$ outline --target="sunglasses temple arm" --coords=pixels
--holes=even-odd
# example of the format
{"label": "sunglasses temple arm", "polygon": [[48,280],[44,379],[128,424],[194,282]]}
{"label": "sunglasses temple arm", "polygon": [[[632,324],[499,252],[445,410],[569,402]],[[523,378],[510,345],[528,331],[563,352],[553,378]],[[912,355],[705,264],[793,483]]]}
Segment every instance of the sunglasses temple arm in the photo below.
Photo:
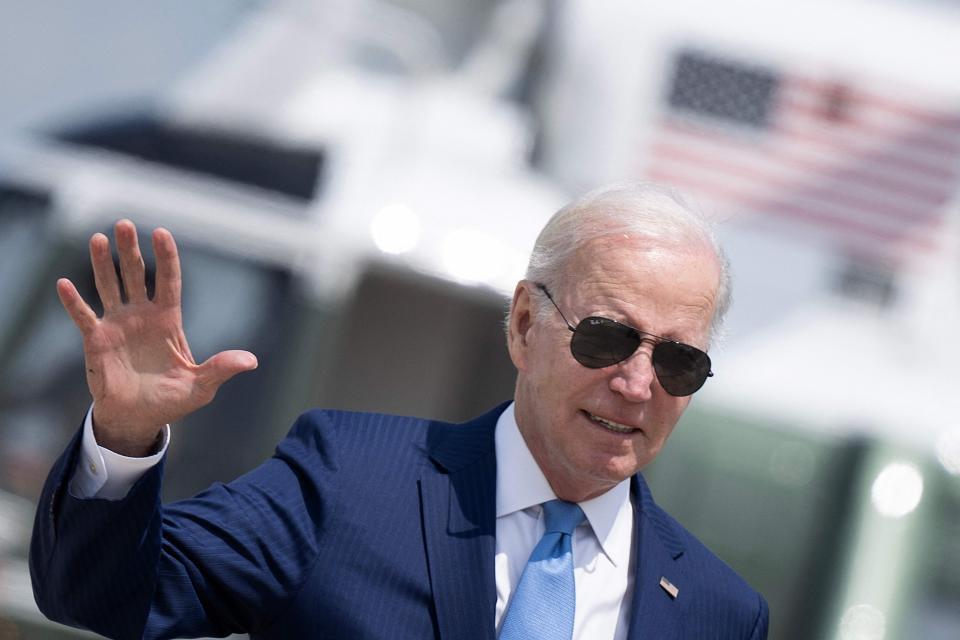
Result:
{"label": "sunglasses temple arm", "polygon": [[571,332],[576,332],[576,328],[572,325],[570,323],[566,318],[545,285],[541,283],[537,283],[537,287],[543,292],[557,310],[567,327]]}

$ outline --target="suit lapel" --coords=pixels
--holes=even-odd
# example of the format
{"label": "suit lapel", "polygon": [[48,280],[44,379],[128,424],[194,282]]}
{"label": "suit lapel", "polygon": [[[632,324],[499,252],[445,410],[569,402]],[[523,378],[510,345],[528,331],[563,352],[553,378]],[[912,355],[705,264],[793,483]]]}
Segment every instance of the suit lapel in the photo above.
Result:
{"label": "suit lapel", "polygon": [[[686,604],[693,595],[693,581],[686,575],[682,556],[684,551],[683,544],[673,524],[655,503],[643,478],[638,474],[632,481],[632,494],[635,512],[634,525],[634,551],[637,565],[631,609],[629,639],[655,638],[664,640],[683,637],[683,612],[686,608]],[[660,583],[664,578],[677,589],[675,598]]]}
{"label": "suit lapel", "polygon": [[461,425],[433,423],[428,434],[428,453],[434,465],[425,468],[420,479],[420,492],[429,571],[440,637],[446,640],[466,637],[493,640],[496,599],[494,563],[496,523],[495,513],[496,469],[494,434],[497,418],[507,405],[503,405],[471,422]]}
{"label": "suit lapel", "polygon": [[[425,468],[419,482],[428,565],[440,638],[450,640],[467,637],[494,640],[496,596],[494,560],[496,540],[496,467],[494,435],[497,418],[508,405],[504,404],[471,422],[460,425],[432,423],[428,437],[428,453],[434,464]],[[683,613],[694,591],[694,581],[687,575],[683,560],[684,546],[674,523],[655,503],[643,478],[639,474],[631,480],[631,495],[634,508],[634,552],[637,565],[631,607],[629,640],[639,640],[654,637],[660,640],[683,638]],[[675,599],[660,584],[664,577],[678,590]]]}

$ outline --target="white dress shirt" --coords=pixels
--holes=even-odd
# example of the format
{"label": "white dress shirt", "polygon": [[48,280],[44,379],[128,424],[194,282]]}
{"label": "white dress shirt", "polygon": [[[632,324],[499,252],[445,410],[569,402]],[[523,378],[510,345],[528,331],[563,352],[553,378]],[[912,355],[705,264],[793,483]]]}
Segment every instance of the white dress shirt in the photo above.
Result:
{"label": "white dress shirt", "polygon": [[[628,632],[635,560],[632,551],[633,512],[629,494],[629,481],[625,481],[597,498],[579,503],[587,519],[574,531],[573,544],[576,607],[573,638],[579,640],[625,640]],[[495,623],[498,631],[514,590],[530,555],[544,533],[541,503],[557,498],[525,443],[516,423],[514,408],[512,403],[499,418],[495,434],[497,469],[495,584],[497,593]],[[165,425],[162,446],[157,454],[142,458],[125,457],[98,445],[93,434],[91,408],[85,419],[80,462],[76,468],[68,490],[77,498],[122,499],[144,473],[161,460],[169,445],[170,429]]]}
{"label": "white dress shirt", "polygon": [[[626,640],[628,631],[635,560],[632,551],[633,512],[629,494],[629,481],[624,481],[602,495],[579,504],[587,519],[573,532],[573,550],[576,603],[573,638],[580,640]],[[541,504],[557,497],[528,449],[516,423],[514,408],[512,403],[498,419],[495,437],[497,466],[495,579],[497,592],[496,621],[498,633],[511,597],[529,557],[545,531]]]}
{"label": "white dress shirt", "polygon": [[115,500],[123,499],[139,478],[163,458],[170,441],[170,430],[168,424],[163,427],[162,445],[158,453],[145,457],[127,457],[98,445],[93,432],[92,405],[84,421],[81,452],[81,459],[76,468],[69,486],[70,494],[78,498],[101,498]]}

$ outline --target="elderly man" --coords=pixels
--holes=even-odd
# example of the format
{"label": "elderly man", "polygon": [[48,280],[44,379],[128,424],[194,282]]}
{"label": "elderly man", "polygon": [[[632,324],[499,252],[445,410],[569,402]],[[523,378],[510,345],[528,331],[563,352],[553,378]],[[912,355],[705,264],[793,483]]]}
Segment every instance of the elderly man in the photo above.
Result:
{"label": "elderly man", "polygon": [[507,343],[518,374],[514,401],[462,425],[383,415],[314,410],[302,415],[269,461],[227,485],[216,485],[191,500],[161,506],[158,496],[170,423],[211,401],[220,383],[257,365],[252,353],[226,351],[196,365],[181,327],[179,262],[172,235],[161,229],[152,234],[157,263],[156,295],[148,300],[135,228],[126,220],[115,225],[123,284],[116,277],[106,236],[91,238],[91,259],[105,315],[99,319],[68,280],[58,281],[58,294],[83,336],[88,382],[95,402],[84,425],[52,471],[39,506],[30,557],[35,597],[48,617],[117,638],[157,638],[248,633],[254,638],[626,638],[765,639],[769,614],[764,599],[655,504],[639,471],[657,456],[687,405],[712,371],[706,349],[729,301],[728,267],[706,223],[662,188],[640,185],[594,191],[556,213],[538,237],[525,281],[518,282],[510,309]]}

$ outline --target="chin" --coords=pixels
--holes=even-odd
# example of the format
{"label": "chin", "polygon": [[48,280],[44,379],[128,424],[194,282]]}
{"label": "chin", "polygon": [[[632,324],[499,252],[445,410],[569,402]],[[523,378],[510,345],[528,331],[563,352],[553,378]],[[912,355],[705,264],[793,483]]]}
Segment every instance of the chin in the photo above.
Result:
{"label": "chin", "polygon": [[592,467],[594,471],[590,474],[599,479],[601,479],[611,484],[611,486],[629,478],[635,474],[641,467],[636,460],[632,459],[611,459],[606,461],[602,464],[598,464]]}

